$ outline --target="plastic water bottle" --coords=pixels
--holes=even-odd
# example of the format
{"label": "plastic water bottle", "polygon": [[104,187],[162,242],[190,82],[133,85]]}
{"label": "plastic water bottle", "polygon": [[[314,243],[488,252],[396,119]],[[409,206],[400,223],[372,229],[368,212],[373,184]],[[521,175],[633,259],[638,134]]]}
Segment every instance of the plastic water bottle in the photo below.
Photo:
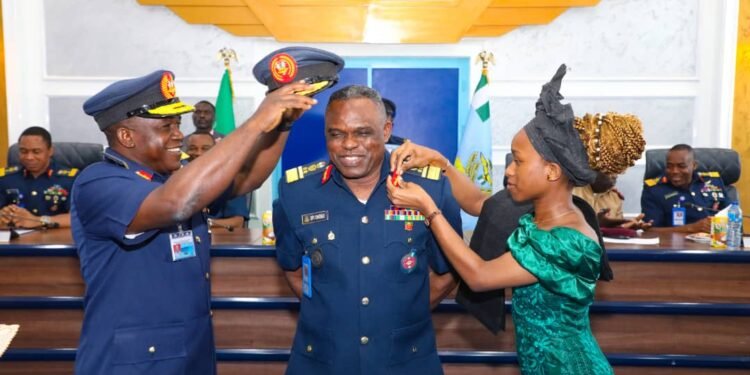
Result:
{"label": "plastic water bottle", "polygon": [[741,208],[737,202],[732,202],[732,203],[728,211],[727,242],[727,250],[739,250],[742,245],[742,224],[743,220]]}

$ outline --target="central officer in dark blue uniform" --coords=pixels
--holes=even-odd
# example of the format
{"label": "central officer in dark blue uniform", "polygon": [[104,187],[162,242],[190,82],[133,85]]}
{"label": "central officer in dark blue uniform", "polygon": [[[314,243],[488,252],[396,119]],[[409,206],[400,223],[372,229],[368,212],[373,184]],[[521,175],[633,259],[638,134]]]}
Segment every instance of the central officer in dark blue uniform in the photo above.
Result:
{"label": "central officer in dark blue uniform", "polygon": [[710,216],[729,205],[729,200],[726,195],[723,182],[718,172],[714,171],[696,172],[697,164],[692,147],[685,144],[679,144],[671,148],[667,154],[665,176],[645,180],[641,200],[641,205],[644,216],[644,221],[653,221],[651,230],[662,232],[681,232],[685,233],[710,232]]}
{"label": "central officer in dark blue uniform", "polygon": [[157,71],[143,77],[116,82],[85,102],[84,111],[93,117],[108,139],[105,161],[93,164],[81,173],[74,186],[71,216],[73,235],[78,250],[82,275],[86,285],[83,326],[76,361],[76,374],[187,374],[206,375],[215,373],[215,349],[210,312],[209,252],[211,241],[203,211],[211,202],[246,193],[262,184],[276,164],[289,134],[274,129],[282,122],[291,122],[315,103],[314,99],[294,93],[309,89],[310,85],[299,82],[287,85],[268,95],[249,119],[204,156],[181,168],[180,158],[183,136],[178,127],[178,116],[194,109],[177,98],[172,72]]}
{"label": "central officer in dark blue uniform", "polygon": [[[274,206],[274,227],[277,238],[277,258],[295,292],[301,298],[301,311],[286,374],[352,374],[443,374],[437,352],[430,306],[444,297],[455,285],[448,265],[424,221],[440,213],[425,213],[393,207],[386,196],[386,180],[389,176],[390,157],[384,146],[391,133],[381,98],[375,90],[362,86],[349,86],[338,91],[330,97],[325,116],[325,136],[331,164],[318,163],[289,170],[279,188],[279,197]],[[460,234],[461,226],[458,206],[451,194],[450,186],[437,167],[406,173],[405,179],[420,184],[438,202],[441,211]]]}

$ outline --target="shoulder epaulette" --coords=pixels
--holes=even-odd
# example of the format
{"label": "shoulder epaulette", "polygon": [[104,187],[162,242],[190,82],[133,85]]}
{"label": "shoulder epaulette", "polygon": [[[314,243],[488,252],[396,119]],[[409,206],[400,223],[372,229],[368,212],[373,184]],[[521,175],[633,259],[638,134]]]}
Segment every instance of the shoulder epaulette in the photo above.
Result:
{"label": "shoulder epaulette", "polygon": [[76,168],[73,168],[69,169],[60,169],[57,171],[57,175],[67,176],[69,177],[73,177],[78,173],[78,169]]}
{"label": "shoulder epaulette", "polygon": [[644,180],[644,184],[649,187],[653,187],[654,186],[658,183],[661,178],[662,177],[655,177],[657,178],[653,178]]}
{"label": "shoulder epaulette", "polygon": [[407,173],[420,176],[427,179],[434,180],[439,180],[442,174],[442,170],[438,167],[430,165],[419,168],[414,168],[405,172]]}
{"label": "shoulder epaulette", "polygon": [[320,161],[308,165],[292,168],[285,171],[286,183],[292,183],[302,179],[310,175],[318,173],[323,172],[327,163],[326,161]]}
{"label": "shoulder epaulette", "polygon": [[718,178],[720,177],[720,173],[717,171],[708,171],[704,172],[698,172],[698,175],[701,177]]}
{"label": "shoulder epaulette", "polygon": [[21,169],[17,166],[13,166],[5,168],[0,168],[0,177],[2,177],[6,175],[15,173],[19,171]]}

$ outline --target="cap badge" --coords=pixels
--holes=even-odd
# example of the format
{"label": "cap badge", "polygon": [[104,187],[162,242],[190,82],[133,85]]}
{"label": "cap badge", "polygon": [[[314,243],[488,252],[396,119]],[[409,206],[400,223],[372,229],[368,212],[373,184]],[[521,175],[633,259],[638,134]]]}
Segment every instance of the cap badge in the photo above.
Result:
{"label": "cap badge", "polygon": [[161,93],[162,93],[165,99],[173,99],[176,95],[176,89],[173,76],[169,73],[165,72],[162,76],[160,84]]}
{"label": "cap badge", "polygon": [[285,53],[280,53],[273,57],[270,62],[270,70],[274,80],[281,83],[287,83],[292,81],[296,75],[298,70],[297,64],[293,57]]}

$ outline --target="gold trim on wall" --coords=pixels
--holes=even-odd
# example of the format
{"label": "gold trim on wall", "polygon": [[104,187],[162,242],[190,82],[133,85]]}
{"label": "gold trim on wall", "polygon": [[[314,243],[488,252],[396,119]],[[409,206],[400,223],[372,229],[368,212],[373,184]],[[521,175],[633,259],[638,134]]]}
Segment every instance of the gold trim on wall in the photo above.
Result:
{"label": "gold trim on wall", "polygon": [[[736,186],[740,194],[741,205],[745,210],[744,214],[750,213],[750,171],[747,167],[750,167],[750,0],[741,0],[740,4],[736,58],[735,89],[732,140],[732,148],[739,153],[742,166],[741,176]],[[750,222],[745,220],[745,230],[747,233]]]}
{"label": "gold trim on wall", "polygon": [[6,167],[6,157],[8,149],[9,135],[9,130],[7,118],[7,97],[5,71],[5,57],[3,28],[2,15],[2,7],[0,7],[0,131],[0,167]]}

